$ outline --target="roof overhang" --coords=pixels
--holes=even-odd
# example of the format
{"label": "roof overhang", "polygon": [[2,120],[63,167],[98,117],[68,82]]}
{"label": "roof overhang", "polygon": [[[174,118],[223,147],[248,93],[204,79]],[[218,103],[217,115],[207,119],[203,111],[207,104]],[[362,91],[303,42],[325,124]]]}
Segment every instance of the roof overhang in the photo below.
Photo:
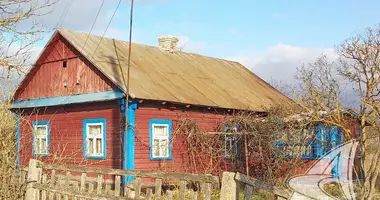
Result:
{"label": "roof overhang", "polygon": [[39,107],[49,107],[54,106],[74,104],[81,103],[98,102],[114,100],[123,98],[126,96],[125,95],[122,91],[118,90],[113,90],[111,91],[100,92],[92,93],[82,94],[66,96],[60,96],[56,97],[44,98],[28,100],[15,101],[12,105],[12,109],[38,108]]}

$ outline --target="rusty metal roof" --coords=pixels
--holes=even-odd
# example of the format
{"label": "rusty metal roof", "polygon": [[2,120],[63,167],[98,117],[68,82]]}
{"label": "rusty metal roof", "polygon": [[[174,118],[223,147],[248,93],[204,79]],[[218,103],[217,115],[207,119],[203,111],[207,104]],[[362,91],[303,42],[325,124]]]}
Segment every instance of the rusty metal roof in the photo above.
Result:
{"label": "rusty metal roof", "polygon": [[[132,49],[130,75],[130,90],[129,95],[134,98],[174,102],[187,104],[226,108],[259,111],[263,111],[276,104],[294,104],[291,100],[250,71],[238,62],[204,56],[192,53],[188,53],[177,51],[171,53],[163,51],[156,47],[132,43]],[[127,41],[123,41],[92,35],[59,28],[58,32],[98,69],[106,76],[124,91],[126,91],[126,84],[127,73],[128,49],[129,45]],[[88,41],[84,44],[88,36]]]}

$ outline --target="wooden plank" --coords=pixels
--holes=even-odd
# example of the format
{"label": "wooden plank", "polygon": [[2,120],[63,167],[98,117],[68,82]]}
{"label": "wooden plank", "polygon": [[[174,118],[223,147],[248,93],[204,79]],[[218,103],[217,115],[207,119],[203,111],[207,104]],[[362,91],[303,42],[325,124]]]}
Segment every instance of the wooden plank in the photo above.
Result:
{"label": "wooden plank", "polygon": [[[97,182],[97,177],[86,177],[86,183],[93,182],[95,185]],[[76,181],[80,182],[81,180],[81,176],[71,176],[70,179],[72,181]],[[110,179],[105,179],[107,180],[103,180],[103,183],[112,184],[114,183],[114,181]],[[65,175],[56,175],[57,178],[61,178],[63,177],[64,179]]]}
{"label": "wooden plank", "polygon": [[111,196],[102,194],[96,194],[88,193],[80,191],[75,191],[72,189],[66,189],[62,190],[62,188],[58,188],[51,187],[47,184],[35,184],[35,186],[34,186],[36,189],[52,191],[53,192],[58,193],[58,192],[66,196],[81,198],[89,199],[102,200],[106,199],[109,200],[126,200],[126,198],[118,197]]}
{"label": "wooden plank", "polygon": [[247,184],[245,184],[245,188],[244,199],[247,200],[251,200],[252,198],[253,191],[253,187],[251,185]]}
{"label": "wooden plank", "polygon": [[159,179],[155,179],[155,197],[157,200],[161,199],[162,187],[162,179],[158,178]]}
{"label": "wooden plank", "polygon": [[[46,190],[42,190],[41,193],[41,200],[46,200],[47,198],[47,191]],[[47,183],[47,174],[43,174],[42,179],[42,183],[45,184]]]}
{"label": "wooden plank", "polygon": [[[80,187],[79,191],[84,192],[86,187],[86,180],[87,174],[85,173],[81,173],[80,186]],[[86,200],[82,198],[81,198],[80,200]]]}
{"label": "wooden plank", "polygon": [[111,194],[112,190],[111,192],[111,184],[107,184],[106,182],[105,187],[105,194],[108,194],[106,195]]}
{"label": "wooden plank", "polygon": [[153,196],[152,192],[152,188],[147,188],[146,197],[146,199],[151,200]]}
{"label": "wooden plank", "polygon": [[198,174],[185,173],[169,172],[146,171],[135,171],[115,169],[101,168],[103,169],[77,166],[66,166],[46,164],[37,164],[45,169],[52,169],[70,171],[84,172],[88,173],[107,174],[114,175],[129,176],[142,177],[161,178],[177,180],[189,180],[201,182],[206,182],[215,183],[219,184],[219,177],[217,176]]}
{"label": "wooden plank", "polygon": [[123,189],[124,195],[124,197],[130,197],[129,189],[126,183]]}
{"label": "wooden plank", "polygon": [[185,200],[186,194],[186,186],[187,182],[183,180],[181,180],[180,183],[179,192],[179,196],[180,200]]}
{"label": "wooden plank", "polygon": [[240,173],[236,173],[235,178],[237,180],[243,183],[250,185],[254,187],[268,191],[273,193],[278,196],[285,198],[290,198],[291,194],[291,193],[286,190],[282,189],[280,189],[264,182],[260,181],[256,179],[252,178]]}
{"label": "wooden plank", "polygon": [[116,196],[120,196],[121,179],[121,176],[116,175],[115,178],[115,188],[114,195]]}
{"label": "wooden plank", "polygon": [[[65,185],[65,189],[69,189],[70,183],[71,172],[69,171],[67,171],[66,174]],[[68,200],[68,195],[64,195],[64,200]]]}
{"label": "wooden plank", "polygon": [[204,200],[211,200],[211,183],[206,183],[205,185],[204,196]]}
{"label": "wooden plank", "polygon": [[[80,191],[79,183],[75,181],[73,183],[73,189],[76,191]],[[73,197],[73,200],[77,200],[77,198],[75,197]]]}
{"label": "wooden plank", "polygon": [[197,200],[198,196],[198,192],[193,190],[191,190],[191,200]]}
{"label": "wooden plank", "polygon": [[89,183],[89,187],[88,192],[91,193],[94,191],[94,184],[93,183]]}
{"label": "wooden plank", "polygon": [[134,182],[135,198],[136,199],[138,199],[136,200],[140,199],[141,193],[141,177],[136,177],[136,178]]}
{"label": "wooden plank", "polygon": [[80,186],[80,191],[85,191],[86,178],[87,174],[85,173],[81,173]]}
{"label": "wooden plank", "polygon": [[49,191],[49,200],[54,200],[54,194],[56,194],[52,191]]}
{"label": "wooden plank", "polygon": [[167,200],[172,200],[173,199],[173,195],[172,191],[168,190],[166,192]]}
{"label": "wooden plank", "polygon": [[103,174],[98,174],[97,187],[97,192],[95,193],[99,194],[102,194],[102,190],[103,180]]}

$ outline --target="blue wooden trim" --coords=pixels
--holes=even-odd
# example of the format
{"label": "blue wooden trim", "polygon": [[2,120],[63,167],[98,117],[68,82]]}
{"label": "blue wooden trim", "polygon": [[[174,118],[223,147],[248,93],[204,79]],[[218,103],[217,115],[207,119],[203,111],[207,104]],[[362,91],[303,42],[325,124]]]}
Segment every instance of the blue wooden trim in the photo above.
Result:
{"label": "blue wooden trim", "polygon": [[[135,111],[137,108],[137,103],[133,101],[128,103],[128,109],[127,113],[128,117],[128,126],[126,134],[124,134],[124,139],[125,145],[124,143],[125,151],[124,149],[125,155],[124,153],[125,158],[125,162],[124,169],[127,170],[134,170],[135,168]],[[127,176],[126,178],[126,182],[130,182],[134,180],[133,176]]]}
{"label": "blue wooden trim", "polygon": [[34,135],[33,133],[32,135],[32,155],[33,157],[38,156],[47,157],[49,155],[50,147],[50,121],[36,121],[32,123],[32,134],[33,132],[34,128],[38,125],[46,125],[47,127],[47,153],[45,154],[39,154],[35,153],[34,149],[35,149],[34,145],[35,145],[34,139]]}
{"label": "blue wooden trim", "polygon": [[106,101],[112,100],[119,99],[123,98],[125,96],[124,93],[119,90],[113,90],[111,91],[99,92],[93,93],[81,94],[68,96],[64,96],[45,98],[38,99],[26,100],[17,101],[13,102],[12,108],[29,108],[44,107],[61,105],[65,105],[79,103],[93,102]]}
{"label": "blue wooden trim", "polygon": [[[87,159],[91,159],[104,160],[106,159],[107,152],[106,143],[107,143],[106,138],[106,119],[104,118],[94,118],[90,119],[84,119],[83,122],[83,157]],[[89,123],[102,123],[103,125],[103,155],[97,156],[90,156],[86,155],[87,149],[87,139],[86,141],[87,135],[87,124]]]}
{"label": "blue wooden trim", "polygon": [[[120,109],[122,118],[122,122],[121,127],[122,127],[121,134],[122,143],[121,148],[122,153],[121,156],[121,169],[127,170],[126,169],[126,159],[127,161],[126,154],[126,136],[127,134],[125,126],[125,122],[127,114],[126,103],[125,105],[126,100],[123,98],[117,101],[120,106]],[[122,186],[125,186],[126,179],[124,177],[122,180]]]}
{"label": "blue wooden trim", "polygon": [[[153,119],[152,119],[151,119],[149,123],[150,141],[150,160],[172,160],[172,120]],[[168,152],[169,150],[168,157],[166,158],[154,158],[153,155],[153,139],[152,141],[153,136],[152,125],[154,124],[161,124],[168,125],[168,129],[169,135],[168,134],[169,140],[169,147]]]}
{"label": "blue wooden trim", "polygon": [[20,164],[19,152],[20,146],[20,117],[17,113],[13,113],[14,117],[15,117],[16,125],[16,166],[19,166]]}
{"label": "blue wooden trim", "polygon": [[314,129],[316,138],[314,142],[314,154],[316,158],[321,158],[323,154],[322,144],[323,138],[323,130],[324,126],[323,124],[319,124],[314,127]]}

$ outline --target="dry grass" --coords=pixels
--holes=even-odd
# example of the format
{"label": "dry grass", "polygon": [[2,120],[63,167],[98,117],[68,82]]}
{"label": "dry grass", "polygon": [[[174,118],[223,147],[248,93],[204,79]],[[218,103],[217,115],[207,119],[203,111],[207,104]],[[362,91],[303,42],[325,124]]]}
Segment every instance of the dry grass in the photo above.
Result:
{"label": "dry grass", "polygon": [[0,103],[0,114],[1,118],[0,123],[0,178],[1,182],[0,187],[0,195],[1,199],[19,199],[22,197],[23,191],[25,187],[22,183],[18,181],[19,179],[16,173],[17,169],[16,160],[16,122],[15,117],[9,110],[9,104],[5,103]]}

